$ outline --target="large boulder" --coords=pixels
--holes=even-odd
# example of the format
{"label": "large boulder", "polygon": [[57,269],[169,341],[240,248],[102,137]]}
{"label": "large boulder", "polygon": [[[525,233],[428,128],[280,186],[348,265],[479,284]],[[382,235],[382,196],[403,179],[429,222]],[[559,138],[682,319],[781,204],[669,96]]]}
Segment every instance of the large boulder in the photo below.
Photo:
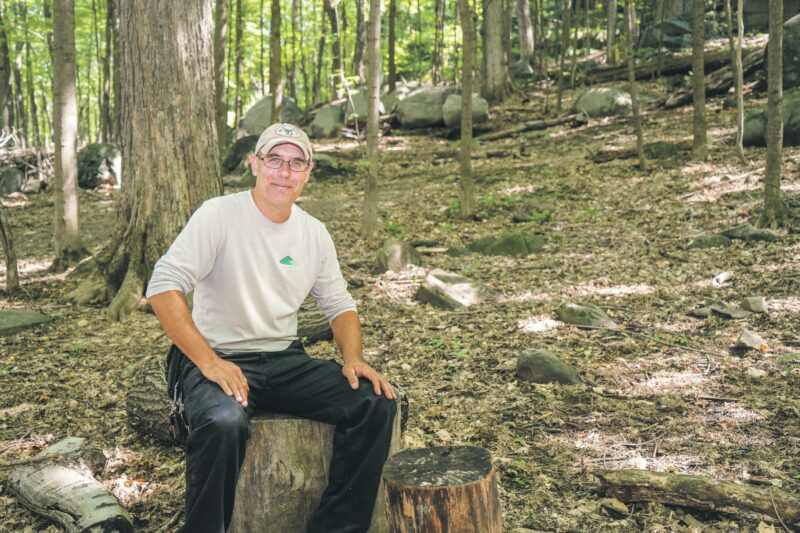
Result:
{"label": "large boulder", "polygon": [[5,167],[0,170],[0,195],[6,195],[21,191],[25,184],[25,173],[15,167]]}
{"label": "large boulder", "polygon": [[[248,109],[241,121],[240,128],[250,135],[259,135],[269,126],[273,123],[271,115],[272,101],[271,95],[267,95]],[[289,123],[296,124],[302,120],[303,114],[293,99],[284,95],[282,99],[281,112],[281,121]]]}
{"label": "large boulder", "polygon": [[[691,48],[692,28],[691,13],[686,13],[667,19],[660,23],[653,24],[642,31],[639,43],[639,48],[658,48],[659,44],[669,49]],[[722,36],[719,26],[707,18],[704,25],[705,40],[717,38]]]}
{"label": "large boulder", "polygon": [[602,117],[627,114],[631,111],[632,106],[631,95],[626,91],[618,88],[602,87],[597,87],[585,91],[576,101],[573,107],[573,112],[585,113],[591,117]]}
{"label": "large boulder", "polygon": [[327,104],[316,113],[310,127],[312,136],[316,138],[329,138],[336,137],[340,134],[344,124],[344,112],[341,106],[335,105]]}
{"label": "large boulder", "polygon": [[550,383],[569,384],[577,384],[581,383],[580,377],[575,369],[569,365],[563,362],[554,354],[546,350],[534,349],[525,350],[518,358],[517,363],[517,375],[520,380],[542,384]]}
{"label": "large boulder", "polygon": [[[445,125],[451,128],[456,127],[460,128],[461,122],[461,114],[462,96],[457,94],[450,94],[446,99],[443,105],[443,116]],[[485,99],[477,96],[473,96],[472,101],[472,117],[473,125],[483,123],[487,121],[489,108],[488,103]]]}
{"label": "large boulder", "polygon": [[[783,146],[800,146],[800,86],[789,90],[784,93],[783,106],[783,119],[784,129]],[[745,122],[743,142],[744,146],[766,146],[766,137],[767,113],[766,104],[755,108],[748,113]]]}
{"label": "large boulder", "polygon": [[[344,106],[345,108],[345,116],[348,121],[356,120],[361,123],[365,122],[367,118],[368,98],[367,88],[360,88],[359,90],[352,93],[350,99],[347,100]],[[384,106],[382,101],[380,101],[378,111],[379,114],[384,114],[385,112]]]}
{"label": "large boulder", "polygon": [[442,126],[444,123],[443,106],[447,97],[456,91],[452,88],[424,88],[418,89],[411,93],[404,99],[398,102],[396,107],[397,119],[404,128],[420,128]]}
{"label": "large boulder", "polygon": [[121,152],[115,144],[107,143],[86,144],[86,146],[78,152],[78,185],[83,188],[90,189],[102,186],[108,186],[119,187],[121,183],[121,169],[122,161]]}
{"label": "large boulder", "polygon": [[791,88],[800,87],[800,13],[784,23],[783,48],[783,87],[786,91]]}
{"label": "large boulder", "polygon": [[397,104],[408,96],[414,89],[409,84],[403,83],[398,83],[394,90],[382,96],[381,101],[384,108],[387,113],[391,113],[395,112]]}
{"label": "large boulder", "polygon": [[440,308],[453,310],[461,309],[490,300],[494,299],[498,296],[496,292],[478,282],[457,274],[452,273],[439,269],[433,269],[428,275],[416,293],[416,299]]}
{"label": "large boulder", "polygon": [[245,171],[248,156],[254,152],[259,135],[250,135],[238,139],[230,146],[227,149],[222,162],[222,172],[226,174]]}
{"label": "large boulder", "polygon": [[401,242],[393,238],[387,240],[377,254],[377,262],[379,272],[388,272],[386,271],[400,272],[408,269],[413,266],[419,266],[422,261],[421,254],[412,246],[409,243]]}
{"label": "large boulder", "polygon": [[522,230],[524,231],[506,232],[498,236],[490,235],[477,240],[469,244],[468,247],[471,251],[481,253],[485,255],[504,256],[525,256],[534,253],[540,252],[544,247],[544,238],[540,235]]}

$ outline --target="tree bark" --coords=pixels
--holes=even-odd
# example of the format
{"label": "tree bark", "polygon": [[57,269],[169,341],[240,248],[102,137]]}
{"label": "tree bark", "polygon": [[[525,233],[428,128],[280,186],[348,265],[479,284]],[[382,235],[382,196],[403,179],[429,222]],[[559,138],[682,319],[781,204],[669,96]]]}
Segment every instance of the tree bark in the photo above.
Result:
{"label": "tree bark", "polygon": [[102,66],[103,73],[102,82],[101,126],[101,138],[102,142],[112,142],[111,107],[110,97],[111,91],[111,67],[112,57],[113,35],[115,15],[115,0],[107,0],[106,26],[105,29],[105,48]]}
{"label": "tree bark", "polygon": [[317,50],[317,59],[315,63],[316,68],[313,85],[313,102],[314,106],[318,105],[322,103],[321,93],[322,81],[322,71],[326,41],[326,17],[325,12],[321,13],[320,34]]}
{"label": "tree bark", "polygon": [[0,0],[0,112],[2,112],[2,124],[3,134],[9,134],[13,128],[13,120],[14,116],[12,103],[11,66],[8,38],[6,30],[6,12],[4,0]]}
{"label": "tree bark", "polygon": [[560,44],[558,60],[557,83],[557,99],[556,109],[559,114],[562,108],[562,98],[564,86],[564,64],[569,42],[569,38],[571,14],[571,0],[562,0],[563,7],[561,25]]}
{"label": "tree bark", "polygon": [[227,0],[216,0],[213,42],[214,66],[215,108],[216,125],[218,138],[218,152],[220,160],[227,146],[227,102],[225,78],[226,62],[225,64],[227,37]]}
{"label": "tree bark", "polygon": [[55,151],[54,188],[56,192],[54,230],[55,256],[53,270],[62,270],[85,254],[80,236],[77,173],[77,145],[78,123],[76,57],[74,27],[74,0],[64,0],[55,3],[53,29],[54,90],[55,142]]}
{"label": "tree bark", "polygon": [[358,78],[360,83],[367,83],[364,64],[364,51],[366,43],[367,26],[364,17],[364,0],[356,0],[356,23],[355,42],[353,62],[353,72]]}
{"label": "tree bark", "polygon": [[462,48],[463,52],[462,69],[461,137],[459,155],[460,181],[460,213],[463,218],[471,216],[474,211],[474,183],[471,164],[471,153],[473,133],[472,105],[473,66],[475,43],[475,33],[473,11],[468,0],[458,0],[458,10],[462,28]]}
{"label": "tree bark", "polygon": [[[215,122],[213,74],[211,37],[213,25],[210,0],[178,0],[172,9],[164,10],[160,0],[125,0],[120,2],[121,90],[121,130],[120,145],[123,161],[135,161],[136,165],[124,165],[121,196],[115,233],[110,243],[94,257],[96,272],[71,294],[73,300],[81,303],[101,299],[106,288],[115,295],[107,311],[109,319],[120,320],[142,303],[143,290],[155,263],[167,249],[192,212],[206,199],[222,193]],[[165,126],[169,126],[169,135],[164,134]]]}
{"label": "tree bark", "polygon": [[443,79],[443,51],[444,29],[444,8],[445,10],[444,0],[434,0],[434,44],[431,62],[431,71],[432,81],[434,85],[438,85]]}
{"label": "tree bark", "polygon": [[517,0],[519,36],[519,50],[521,62],[529,62],[534,53],[534,35],[531,17],[529,0]]}
{"label": "tree bark", "polygon": [[609,65],[616,65],[616,50],[615,45],[617,10],[617,0],[606,0],[607,4],[607,21],[606,44],[606,63]]}
{"label": "tree bark", "polygon": [[21,8],[24,33],[25,47],[25,76],[28,105],[30,111],[31,125],[31,135],[30,139],[33,146],[38,148],[42,146],[38,121],[38,111],[35,96],[33,77],[33,73],[34,69],[32,59],[32,49],[30,39],[30,33],[28,23],[27,8],[23,2]]}
{"label": "tree bark", "polygon": [[421,531],[436,533],[455,531],[466,533],[499,533],[504,531],[496,477],[489,452],[473,446],[442,446],[407,450],[399,453],[389,459],[384,468],[383,480],[389,504],[389,529],[395,533],[415,533]]}
{"label": "tree bark", "polygon": [[22,66],[22,52],[24,48],[24,44],[22,40],[15,42],[15,57],[13,65],[14,102],[15,112],[15,121],[16,131],[21,147],[27,148],[28,136],[28,119],[25,108],[21,74]]}
{"label": "tree bark", "polygon": [[788,212],[781,189],[781,159],[783,140],[783,83],[782,79],[783,47],[783,0],[769,0],[769,37],[767,55],[768,92],[766,142],[767,148],[764,184],[764,207],[758,225],[774,228],[786,225]]}
{"label": "tree bark", "polygon": [[[744,117],[743,108],[739,106],[739,100],[741,96],[743,81],[741,49],[737,44],[737,40],[734,36],[731,0],[725,0],[725,10],[727,25],[727,30],[731,59],[731,68],[734,74],[735,84],[735,96],[737,103],[737,152],[739,156],[740,162],[745,163],[746,161],[743,150],[743,135]],[[741,43],[741,29],[737,28],[739,35],[739,46]],[[741,6],[739,13],[741,16]]]}
{"label": "tree bark", "polygon": [[233,51],[235,55],[234,76],[235,83],[234,100],[234,139],[238,137],[239,125],[243,115],[242,87],[243,49],[243,31],[244,27],[243,4],[243,0],[236,0],[235,37]]}
{"label": "tree bark", "polygon": [[381,59],[380,49],[381,45],[381,0],[370,0],[367,51],[368,98],[367,103],[367,174],[365,186],[365,193],[363,227],[363,234],[367,237],[373,236],[378,226],[378,184],[380,173],[379,128],[380,85]]}
{"label": "tree bark", "polygon": [[341,78],[342,66],[343,63],[341,50],[339,21],[337,12],[335,7],[338,3],[334,4],[334,0],[323,0],[324,11],[328,17],[330,25],[332,61],[332,76],[335,86],[343,81]]}
{"label": "tree bark", "polygon": [[491,103],[500,103],[509,95],[508,78],[505,63],[503,57],[503,38],[502,33],[503,7],[502,0],[483,0],[483,22],[482,26],[483,44],[483,72],[481,92],[481,96]]}
{"label": "tree bark", "polygon": [[704,160],[708,156],[707,137],[707,128],[705,114],[705,90],[704,67],[704,26],[705,4],[704,0],[692,0],[692,55],[693,59],[692,66],[693,106],[693,140],[692,159],[697,160]]}
{"label": "tree bark", "polygon": [[628,89],[631,96],[633,120],[637,140],[636,145],[641,170],[646,170],[647,164],[644,147],[642,127],[637,93],[638,89],[636,82],[635,69],[635,64],[633,52],[633,42],[634,28],[636,24],[635,16],[632,9],[631,0],[625,0],[626,30],[626,51],[628,70]]}
{"label": "tree bark", "polygon": [[271,123],[277,123],[281,121],[282,96],[281,69],[281,17],[280,0],[272,0],[271,7],[270,32],[270,61],[269,84],[270,93],[272,98]]}
{"label": "tree bark", "polygon": [[396,22],[397,0],[389,0],[388,26],[389,24],[387,41],[388,55],[388,88],[389,92],[395,91],[397,82],[397,76],[395,50],[396,42]]}
{"label": "tree bark", "polygon": [[[297,91],[297,36],[300,19],[300,0],[292,0],[291,17],[291,61],[286,73],[288,91],[290,96],[295,102],[299,102]],[[301,33],[300,50],[304,52]],[[307,98],[303,107],[308,108]],[[306,84],[306,80],[304,80],[304,85]]]}
{"label": "tree bark", "polygon": [[0,236],[5,254],[6,276],[6,291],[8,295],[13,295],[19,292],[20,287],[16,253],[10,223],[5,211],[5,207],[0,202]]}

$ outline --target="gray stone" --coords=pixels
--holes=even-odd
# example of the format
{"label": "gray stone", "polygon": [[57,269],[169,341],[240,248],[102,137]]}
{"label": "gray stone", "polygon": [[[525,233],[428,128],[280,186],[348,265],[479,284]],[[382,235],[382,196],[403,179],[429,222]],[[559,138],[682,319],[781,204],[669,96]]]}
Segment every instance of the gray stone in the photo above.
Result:
{"label": "gray stone", "polygon": [[0,311],[0,335],[7,335],[48,322],[52,319],[35,311],[24,309],[6,309]]}
{"label": "gray stone", "polygon": [[328,104],[320,109],[315,115],[311,125],[311,133],[314,138],[330,138],[339,136],[344,124],[344,112],[341,106]]}
{"label": "gray stone", "polygon": [[247,169],[247,162],[249,155],[253,154],[259,137],[258,135],[250,135],[239,138],[227,148],[222,163],[222,170],[224,174],[232,173],[237,171],[241,172]]}
{"label": "gray stone", "polygon": [[772,242],[780,240],[779,236],[771,230],[762,228],[756,228],[749,224],[743,224],[722,232],[724,235],[732,239],[748,241],[757,241]]}
{"label": "gray stone", "polygon": [[575,302],[566,302],[559,307],[556,312],[558,320],[563,322],[581,327],[616,329],[620,328],[604,311],[594,304],[587,302],[573,303]]}
{"label": "gray stone", "polygon": [[78,166],[78,185],[85,189],[91,189],[101,186],[112,186],[117,188],[121,185],[122,173],[122,161],[121,152],[115,144],[107,143],[97,143],[87,145],[78,152],[77,162]]}
{"label": "gray stone", "polygon": [[0,195],[7,195],[12,193],[21,191],[25,184],[25,175],[22,171],[15,167],[4,167],[0,172]]}
{"label": "gray stone", "polygon": [[755,313],[767,313],[767,305],[765,297],[755,296],[753,297],[744,297],[740,305],[742,309]]}
{"label": "gray stone", "polygon": [[498,296],[496,292],[478,282],[465,277],[438,269],[433,269],[428,275],[416,294],[416,299],[440,308],[453,310],[464,308],[490,300],[494,299]]}
{"label": "gray stone", "polygon": [[[660,45],[665,48],[672,49],[691,48],[692,26],[690,13],[685,13],[667,19],[662,22],[649,26],[642,31],[638,46],[642,48],[652,48],[657,49]],[[718,25],[706,20],[704,26],[704,36],[706,40],[721,37]]]}
{"label": "gray stone", "polygon": [[[443,116],[446,127],[456,127],[460,128],[461,120],[461,111],[462,99],[461,95],[455,94],[451,94],[446,99],[443,105]],[[473,96],[472,101],[472,115],[473,125],[484,123],[488,120],[488,113],[489,109],[488,102],[484,99],[477,96]]]}
{"label": "gray stone", "polygon": [[569,365],[563,362],[554,354],[546,350],[530,349],[523,352],[519,357],[517,361],[517,377],[521,380],[536,383],[580,384],[581,380],[576,370]]}
{"label": "gray stone", "polygon": [[385,110],[388,113],[392,113],[396,111],[396,107],[399,102],[407,97],[413,90],[413,88],[407,84],[403,83],[398,83],[393,91],[386,94],[381,97],[381,100]]}
{"label": "gray stone", "polygon": [[443,105],[447,97],[456,91],[451,88],[436,87],[438,88],[423,88],[415,90],[404,99],[398,102],[396,108],[397,118],[403,128],[420,128],[441,126],[444,124]]}
{"label": "gray stone", "polygon": [[[259,135],[273,122],[271,115],[272,99],[271,95],[267,95],[248,109],[241,121],[240,128],[250,135]],[[282,99],[281,112],[281,121],[294,124],[299,123],[303,117],[303,113],[292,98],[285,96]]]}
{"label": "gray stone", "polygon": [[673,143],[665,141],[656,141],[645,146],[645,152],[647,157],[651,159],[663,159],[674,156],[678,151],[677,145]]}
{"label": "gray stone", "polygon": [[760,378],[768,376],[768,372],[762,369],[761,369],[754,367],[749,367],[746,371],[747,375],[753,378]]}
{"label": "gray stone", "polygon": [[408,243],[398,241],[397,239],[392,238],[387,240],[377,254],[377,260],[379,272],[384,272],[388,271],[399,272],[406,270],[411,266],[417,266],[421,265],[422,259],[421,254],[412,246]]}
{"label": "gray stone", "polygon": [[[351,95],[352,103],[348,100],[345,104],[345,115],[348,121],[356,120],[362,123],[366,122],[368,110],[368,93],[367,88],[362,87]],[[378,114],[384,114],[385,112],[383,102],[379,102]]]}
{"label": "gray stone", "polygon": [[721,234],[705,234],[697,237],[690,242],[687,246],[688,249],[700,249],[720,247],[724,247],[730,245],[731,239]]}
{"label": "gray stone", "polygon": [[714,314],[731,319],[739,319],[747,317],[752,314],[748,311],[740,308],[720,300],[710,300],[699,304],[690,312],[694,316],[704,318],[708,317]]}
{"label": "gray stone", "polygon": [[800,87],[800,14],[797,14],[784,23],[783,40],[783,63],[782,70],[784,91],[796,87]]}
{"label": "gray stone", "polygon": [[322,181],[341,178],[349,176],[353,177],[356,173],[354,166],[350,161],[345,160],[340,157],[336,157],[327,152],[318,152],[314,154],[314,168],[312,172],[312,179],[316,181]]}
{"label": "gray stone", "polygon": [[[800,146],[800,87],[795,87],[784,92],[783,105],[783,117],[784,131],[783,146]],[[767,115],[766,104],[752,109],[747,114],[744,128],[743,145],[748,146],[766,146],[766,135]]]}
{"label": "gray stone", "polygon": [[576,101],[573,107],[573,112],[585,113],[591,117],[603,117],[615,115],[624,115],[630,112],[632,105],[630,93],[621,89],[604,87],[597,87],[585,91]]}
{"label": "gray stone", "polygon": [[534,75],[534,71],[529,61],[518,60],[509,67],[509,73],[512,78],[516,80],[524,80],[533,76]]}
{"label": "gray stone", "polygon": [[468,247],[471,251],[489,255],[518,256],[525,256],[534,253],[540,252],[544,247],[544,239],[540,235],[524,231],[517,231],[504,233],[499,236],[487,236],[471,243]]}

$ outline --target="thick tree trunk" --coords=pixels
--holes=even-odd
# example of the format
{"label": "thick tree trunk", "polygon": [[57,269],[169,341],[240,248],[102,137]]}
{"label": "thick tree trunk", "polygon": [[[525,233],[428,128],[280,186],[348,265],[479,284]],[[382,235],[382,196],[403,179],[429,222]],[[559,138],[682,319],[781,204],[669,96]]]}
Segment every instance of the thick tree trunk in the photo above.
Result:
{"label": "thick tree trunk", "polygon": [[692,66],[693,106],[693,142],[692,159],[697,160],[704,160],[708,155],[705,108],[704,49],[705,38],[704,33],[704,26],[705,4],[704,0],[693,0],[692,9],[692,55],[693,59]]}
{"label": "thick tree trunk", "polygon": [[616,50],[615,46],[616,30],[617,8],[617,0],[606,0],[607,4],[607,21],[606,44],[606,63],[609,65],[614,65],[617,63],[616,58]]}
{"label": "thick tree trunk", "polygon": [[74,29],[74,0],[64,0],[55,3],[53,48],[54,70],[55,158],[54,187],[56,193],[54,230],[55,258],[53,265],[54,270],[63,270],[70,263],[81,257],[84,252],[80,237],[79,220],[77,170],[77,144],[78,122],[76,56]]}
{"label": "thick tree trunk", "polygon": [[389,92],[393,92],[396,88],[397,76],[395,51],[396,41],[396,22],[397,0],[389,0],[388,17],[388,35],[387,39],[388,57],[388,88]]}
{"label": "thick tree trunk", "polygon": [[135,161],[136,165],[124,165],[122,187],[116,232],[112,240],[95,258],[97,275],[85,280],[71,296],[78,303],[99,299],[105,287],[116,293],[108,309],[108,318],[121,319],[142,303],[143,290],[155,263],[167,249],[194,210],[206,199],[221,194],[221,187],[215,121],[212,63],[206,59],[212,57],[212,17],[210,0],[181,0],[174,3],[173,9],[163,10],[159,0],[125,0],[120,3],[121,87],[121,130],[120,145],[123,161]]}
{"label": "thick tree trunk", "polygon": [[271,7],[270,34],[270,61],[269,84],[270,93],[272,98],[271,120],[273,124],[281,121],[282,94],[281,71],[281,17],[280,0],[272,0]]}
{"label": "thick tree trunk", "polygon": [[20,288],[16,254],[10,223],[5,213],[5,208],[0,202],[0,240],[2,243],[5,255],[6,275],[6,290],[7,294],[12,295],[16,294]]}
{"label": "thick tree trunk", "polygon": [[483,0],[483,23],[482,27],[483,41],[483,72],[481,94],[489,103],[500,103],[509,95],[508,77],[506,67],[503,57],[503,37],[502,33],[503,7],[502,0]]}
{"label": "thick tree trunk", "polygon": [[221,159],[227,145],[227,102],[225,76],[226,66],[227,24],[227,0],[216,0],[216,5],[214,17],[214,33],[213,40],[215,103],[215,117],[218,139],[218,153]]}
{"label": "thick tree trunk", "polygon": [[367,67],[368,85],[367,118],[367,173],[365,185],[365,192],[363,226],[363,234],[367,237],[373,236],[378,228],[378,186],[380,172],[379,129],[380,84],[381,58],[380,50],[381,46],[381,0],[370,0],[367,45]]}
{"label": "thick tree trunk", "polygon": [[631,96],[634,127],[636,133],[637,143],[637,152],[642,170],[646,170],[647,164],[644,149],[643,134],[637,93],[638,89],[636,82],[635,69],[635,64],[633,52],[633,42],[634,28],[636,24],[635,16],[631,7],[631,0],[625,0],[626,30],[626,51],[628,70],[628,88]]}
{"label": "thick tree trunk", "polygon": [[534,36],[532,22],[531,23],[530,5],[529,0],[517,0],[518,21],[519,33],[519,47],[520,61],[525,62],[529,62],[534,53]]}
{"label": "thick tree trunk", "polygon": [[782,164],[781,157],[783,141],[783,91],[782,84],[783,42],[783,0],[769,0],[769,36],[767,56],[768,93],[766,141],[767,147],[765,176],[764,181],[764,208],[759,222],[761,226],[774,228],[783,226],[786,222],[788,212],[780,186],[781,182],[781,170]]}
{"label": "thick tree trunk", "polygon": [[458,0],[458,10],[462,28],[462,48],[463,52],[462,71],[461,135],[459,155],[460,181],[460,213],[463,218],[471,216],[474,211],[474,183],[471,164],[472,140],[473,135],[472,106],[473,64],[475,45],[475,33],[473,11],[468,0]]}
{"label": "thick tree trunk", "polygon": [[496,477],[489,452],[483,449],[471,446],[446,446],[406,450],[395,455],[388,460],[384,469],[383,479],[389,504],[389,529],[394,533],[444,533],[450,531],[482,533],[502,533],[503,523]]}
{"label": "thick tree trunk", "polygon": [[2,128],[3,134],[7,134],[11,132],[13,127],[13,115],[11,77],[11,66],[10,57],[6,27],[6,13],[4,0],[0,0],[0,111],[2,114]]}

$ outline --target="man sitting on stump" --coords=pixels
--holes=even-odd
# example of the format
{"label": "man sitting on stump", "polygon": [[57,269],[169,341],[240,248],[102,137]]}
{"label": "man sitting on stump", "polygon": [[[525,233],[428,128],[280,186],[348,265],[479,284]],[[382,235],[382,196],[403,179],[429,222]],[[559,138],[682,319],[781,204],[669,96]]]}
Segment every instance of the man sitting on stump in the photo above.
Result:
{"label": "man sitting on stump", "polygon": [[[252,190],[207,200],[194,214],[164,256],[156,264],[146,294],[167,335],[182,352],[180,371],[189,426],[186,454],[186,532],[225,532],[231,523],[238,475],[243,461],[251,416],[255,408],[290,414],[335,425],[333,453],[328,484],[307,531],[314,532],[365,532],[369,527],[384,462],[387,458],[396,408],[394,392],[388,381],[362,360],[360,320],[341,273],[333,241],[323,224],[295,204],[313,169],[313,149],[305,132],[290,124],[274,124],[263,132],[249,161],[257,183]],[[297,336],[297,312],[309,293],[327,317],[345,364],[309,358]],[[193,307],[191,314],[183,296],[194,289]]]}

